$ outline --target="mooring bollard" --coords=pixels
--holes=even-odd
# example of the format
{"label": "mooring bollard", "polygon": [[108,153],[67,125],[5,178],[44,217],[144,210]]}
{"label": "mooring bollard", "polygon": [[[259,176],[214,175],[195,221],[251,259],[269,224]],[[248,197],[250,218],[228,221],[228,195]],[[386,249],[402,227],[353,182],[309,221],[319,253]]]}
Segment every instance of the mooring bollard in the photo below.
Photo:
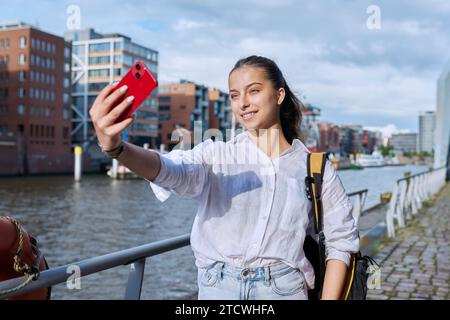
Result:
{"label": "mooring bollard", "polygon": [[74,178],[76,182],[81,181],[82,171],[82,156],[83,150],[81,146],[75,146],[74,151],[74,156],[75,160],[74,163]]}
{"label": "mooring bollard", "polygon": [[117,159],[112,159],[111,178],[112,177],[113,179],[117,179],[118,175],[118,173],[119,163]]}

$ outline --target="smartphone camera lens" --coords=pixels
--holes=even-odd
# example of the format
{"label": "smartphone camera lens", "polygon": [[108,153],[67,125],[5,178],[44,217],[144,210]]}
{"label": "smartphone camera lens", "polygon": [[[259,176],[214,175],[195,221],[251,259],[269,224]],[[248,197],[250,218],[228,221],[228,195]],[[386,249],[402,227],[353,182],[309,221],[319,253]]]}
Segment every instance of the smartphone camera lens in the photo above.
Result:
{"label": "smartphone camera lens", "polygon": [[137,79],[138,79],[142,76],[138,73],[135,74],[137,75],[135,75]]}
{"label": "smartphone camera lens", "polygon": [[142,69],[141,68],[140,64],[136,64],[136,69],[138,70]]}

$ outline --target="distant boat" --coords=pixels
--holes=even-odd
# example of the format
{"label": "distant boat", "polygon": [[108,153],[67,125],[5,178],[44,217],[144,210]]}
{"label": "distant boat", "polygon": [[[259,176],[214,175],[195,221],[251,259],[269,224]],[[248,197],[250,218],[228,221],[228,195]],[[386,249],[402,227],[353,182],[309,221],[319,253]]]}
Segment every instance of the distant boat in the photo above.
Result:
{"label": "distant boat", "polygon": [[347,169],[356,170],[360,170],[364,169],[364,167],[360,165],[356,164],[350,164],[350,167]]}
{"label": "distant boat", "polygon": [[381,153],[375,151],[370,155],[368,155],[364,154],[359,156],[356,160],[355,164],[365,168],[370,167],[381,167],[386,165],[386,163]]}

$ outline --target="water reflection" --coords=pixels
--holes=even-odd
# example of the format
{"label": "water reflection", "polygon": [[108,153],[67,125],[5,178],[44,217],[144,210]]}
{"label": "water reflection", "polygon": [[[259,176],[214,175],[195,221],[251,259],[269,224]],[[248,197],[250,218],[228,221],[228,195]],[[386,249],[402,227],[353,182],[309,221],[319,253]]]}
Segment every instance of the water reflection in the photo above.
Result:
{"label": "water reflection", "polygon": [[[37,237],[50,265],[57,266],[154,241],[189,233],[193,222],[197,206],[195,201],[172,196],[164,203],[159,202],[154,196],[147,182],[139,180],[114,181],[103,175],[85,175],[80,183],[75,183],[70,176],[11,178],[0,178],[0,214],[13,216],[24,223],[28,231]],[[196,289],[196,269],[190,246],[151,258],[147,261],[142,299],[177,299],[189,297]],[[63,285],[56,286],[53,291],[53,299],[123,299],[129,267],[123,266],[83,278],[81,282],[81,290],[69,290]],[[366,207],[378,202],[380,192],[391,191],[396,179],[403,177],[403,172],[408,171],[414,173],[424,171],[426,167],[389,167],[378,169],[367,169],[360,171],[344,171],[338,172],[348,193],[365,188],[369,189]]]}

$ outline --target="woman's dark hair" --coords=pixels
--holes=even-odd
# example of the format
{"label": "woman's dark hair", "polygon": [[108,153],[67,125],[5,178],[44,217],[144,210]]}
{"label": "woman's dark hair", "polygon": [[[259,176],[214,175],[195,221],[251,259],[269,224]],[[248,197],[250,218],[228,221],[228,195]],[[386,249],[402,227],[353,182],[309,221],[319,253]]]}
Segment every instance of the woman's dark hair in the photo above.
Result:
{"label": "woman's dark hair", "polygon": [[265,72],[267,77],[272,83],[275,89],[284,88],[285,92],[285,97],[280,107],[280,117],[283,134],[289,143],[292,144],[293,140],[301,138],[300,126],[302,118],[302,112],[303,104],[291,90],[287,84],[285,78],[275,62],[265,57],[253,55],[239,60],[238,61],[230,72],[230,74],[237,69],[246,66],[257,67],[261,68]]}

